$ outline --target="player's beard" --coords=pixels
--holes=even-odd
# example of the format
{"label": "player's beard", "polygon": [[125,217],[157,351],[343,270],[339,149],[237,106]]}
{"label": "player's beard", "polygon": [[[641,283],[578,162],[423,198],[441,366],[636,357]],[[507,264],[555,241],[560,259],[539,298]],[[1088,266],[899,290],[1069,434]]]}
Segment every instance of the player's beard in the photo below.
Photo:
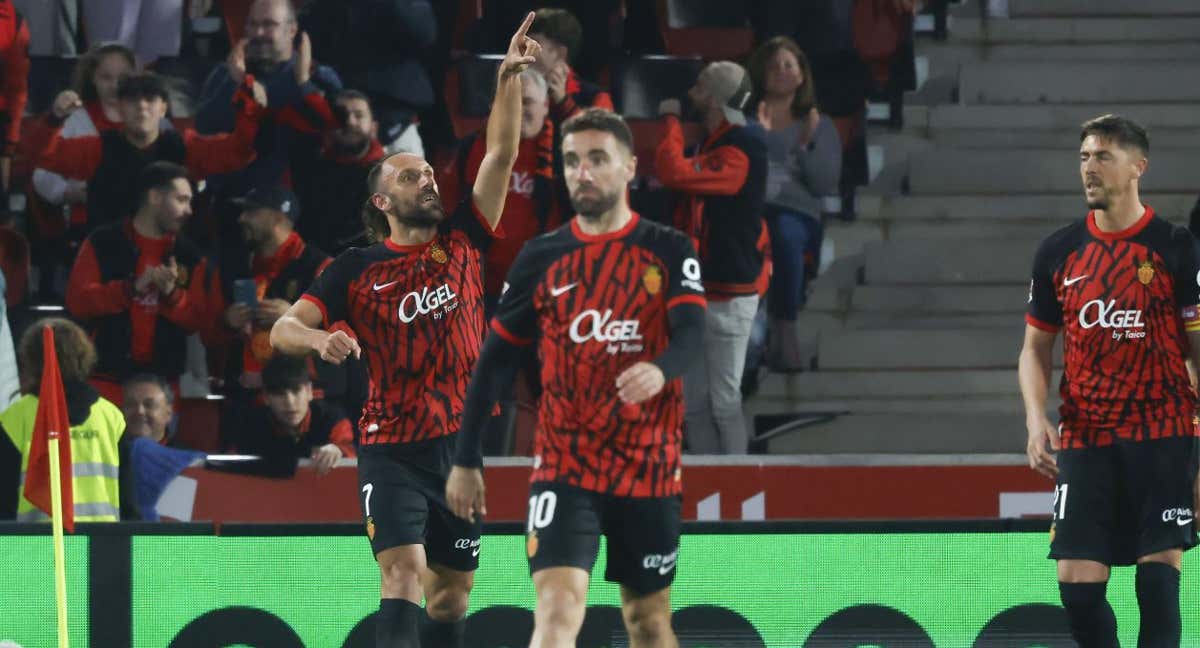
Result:
{"label": "player's beard", "polygon": [[1108,191],[1102,187],[1101,187],[1094,197],[1086,198],[1085,200],[1088,208],[1094,210],[1107,211],[1111,203]]}
{"label": "player's beard", "polygon": [[616,192],[605,194],[592,184],[589,188],[593,190],[594,195],[584,196],[580,195],[582,188],[577,188],[575,193],[569,197],[575,210],[582,218],[592,221],[599,220],[602,215],[610,211],[618,202],[620,194]]}
{"label": "player's beard", "polygon": [[[438,195],[436,191],[429,189],[420,194],[414,203],[402,212],[398,210],[394,215],[398,222],[406,227],[419,228],[435,227],[445,219],[445,213]],[[426,198],[432,196],[432,201],[426,202]]]}

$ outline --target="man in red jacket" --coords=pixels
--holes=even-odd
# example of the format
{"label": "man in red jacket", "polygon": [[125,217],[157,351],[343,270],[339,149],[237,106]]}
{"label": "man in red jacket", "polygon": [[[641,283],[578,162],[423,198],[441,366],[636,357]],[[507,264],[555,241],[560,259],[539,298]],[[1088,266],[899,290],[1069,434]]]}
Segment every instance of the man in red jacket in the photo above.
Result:
{"label": "man in red jacket", "polygon": [[182,166],[168,162],[154,162],[142,170],[134,196],[138,205],[133,217],[98,228],[82,243],[69,279],[65,303],[69,313],[83,323],[96,345],[98,360],[92,384],[102,395],[120,406],[123,400],[121,382],[135,374],[150,371],[176,383],[185,369],[187,336],[210,326],[209,266],[200,252],[177,234],[191,214],[192,187]]}
{"label": "man in red jacket", "polygon": [[39,167],[67,177],[88,181],[89,228],[118,221],[130,214],[133,208],[129,203],[139,172],[152,162],[165,161],[185,166],[193,180],[200,180],[210,175],[244,168],[256,157],[253,143],[266,103],[266,93],[248,74],[233,99],[240,113],[233,133],[203,136],[190,129],[181,132],[162,129],[161,122],[167,113],[168,97],[164,81],[152,72],[129,75],[120,81],[118,92],[123,123],[121,130],[108,132],[96,136],[62,139],[59,132],[63,122],[70,113],[82,107],[79,96],[72,90],[63,91],[56,99],[48,120],[55,131],[40,156]]}

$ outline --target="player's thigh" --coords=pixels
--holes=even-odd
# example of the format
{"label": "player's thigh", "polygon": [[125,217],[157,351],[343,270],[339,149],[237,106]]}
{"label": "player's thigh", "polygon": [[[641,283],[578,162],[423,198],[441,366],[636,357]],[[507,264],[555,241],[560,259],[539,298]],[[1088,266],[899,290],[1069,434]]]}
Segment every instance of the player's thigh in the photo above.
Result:
{"label": "player's thigh", "polygon": [[654,498],[611,497],[607,499],[603,518],[604,530],[608,542],[605,580],[616,582],[639,594],[650,594],[668,588],[676,576],[681,523],[681,502],[678,496]]}
{"label": "player's thigh", "polygon": [[1060,452],[1057,459],[1059,471],[1054,490],[1049,557],[1059,561],[1087,561],[1108,565],[1132,561],[1132,556],[1126,557],[1129,533],[1118,524],[1119,490],[1116,450],[1112,447],[1093,448],[1067,449]]}
{"label": "player's thigh", "polygon": [[396,547],[422,544],[429,513],[427,498],[418,478],[396,462],[382,453],[371,452],[359,456],[359,499],[366,532],[374,554],[378,557],[381,552]]}
{"label": "player's thigh", "polygon": [[[1171,565],[1180,559],[1182,551],[1196,546],[1197,540],[1194,505],[1194,488],[1198,463],[1198,443],[1196,437],[1170,437],[1122,445],[1122,469],[1125,488],[1129,525],[1136,531],[1136,558],[1156,556],[1158,562],[1168,561]],[[1169,555],[1175,550],[1174,559]]]}
{"label": "player's thigh", "polygon": [[535,575],[542,570],[564,567],[576,568],[589,575],[598,553],[601,529],[599,496],[591,492],[568,485],[550,482],[539,482],[531,485],[526,528],[526,549],[531,572]]}

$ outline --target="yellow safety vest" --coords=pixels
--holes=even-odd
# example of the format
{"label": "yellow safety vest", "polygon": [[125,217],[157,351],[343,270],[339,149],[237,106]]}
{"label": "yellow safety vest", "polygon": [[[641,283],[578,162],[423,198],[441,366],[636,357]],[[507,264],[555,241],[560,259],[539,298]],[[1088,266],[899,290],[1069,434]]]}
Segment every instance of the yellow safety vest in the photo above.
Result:
{"label": "yellow safety vest", "polygon": [[[124,415],[114,404],[103,398],[98,398],[92,405],[87,419],[80,424],[71,426],[72,477],[75,521],[80,522],[118,521],[120,516],[119,481],[119,456],[118,443],[125,429]],[[25,395],[0,414],[0,422],[13,444],[22,453],[17,521],[33,522],[49,520],[48,516],[24,497],[24,486],[38,401],[35,395]]]}

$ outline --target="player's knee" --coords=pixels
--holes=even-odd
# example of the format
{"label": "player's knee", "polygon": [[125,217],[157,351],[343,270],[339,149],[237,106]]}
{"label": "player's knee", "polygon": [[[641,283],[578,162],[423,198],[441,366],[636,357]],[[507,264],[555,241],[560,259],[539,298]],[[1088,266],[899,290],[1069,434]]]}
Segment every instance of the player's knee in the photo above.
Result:
{"label": "player's knee", "polygon": [[623,605],[622,613],[628,633],[636,645],[659,645],[662,639],[671,635],[670,615],[669,610],[639,605]]}
{"label": "player's knee", "polygon": [[450,586],[440,588],[435,591],[426,593],[426,610],[430,618],[439,622],[452,622],[464,618],[467,612],[469,600],[469,590],[465,585],[455,584]]}
{"label": "player's knee", "polygon": [[582,624],[585,607],[585,597],[567,588],[549,587],[538,593],[536,620],[548,629],[575,632]]}

